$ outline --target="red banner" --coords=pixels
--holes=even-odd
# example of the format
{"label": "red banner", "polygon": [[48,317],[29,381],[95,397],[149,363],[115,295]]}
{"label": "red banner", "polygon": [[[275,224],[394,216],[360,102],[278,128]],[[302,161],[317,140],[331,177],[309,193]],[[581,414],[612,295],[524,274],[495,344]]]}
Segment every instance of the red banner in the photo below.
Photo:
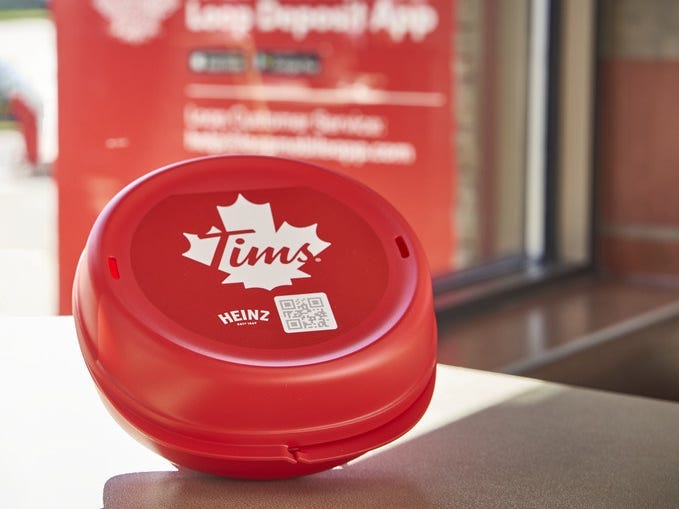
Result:
{"label": "red banner", "polygon": [[308,160],[351,175],[377,190],[398,208],[415,229],[425,248],[434,274],[451,270],[454,250],[454,112],[452,83],[454,2],[447,0],[358,0],[294,1],[274,0],[161,0],[142,2],[99,0],[84,2],[53,1],[57,29],[59,74],[59,153],[57,175],[59,190],[59,217],[60,311],[70,312],[70,292],[74,268],[93,221],[105,203],[129,181],[159,166],[190,157],[221,153],[266,154]]}

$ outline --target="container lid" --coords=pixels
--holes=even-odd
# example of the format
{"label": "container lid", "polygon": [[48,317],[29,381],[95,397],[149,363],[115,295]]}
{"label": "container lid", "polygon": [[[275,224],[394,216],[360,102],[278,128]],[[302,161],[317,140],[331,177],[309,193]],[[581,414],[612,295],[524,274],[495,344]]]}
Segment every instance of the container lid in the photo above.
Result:
{"label": "container lid", "polygon": [[126,191],[112,204],[99,249],[110,271],[109,286],[121,301],[146,316],[150,326],[163,330],[166,337],[186,347],[237,362],[265,365],[285,365],[318,362],[345,355],[374,341],[396,323],[412,300],[417,268],[415,258],[410,256],[411,239],[401,219],[368,189],[328,171],[280,158],[207,158],[190,163],[190,171],[156,172]]}

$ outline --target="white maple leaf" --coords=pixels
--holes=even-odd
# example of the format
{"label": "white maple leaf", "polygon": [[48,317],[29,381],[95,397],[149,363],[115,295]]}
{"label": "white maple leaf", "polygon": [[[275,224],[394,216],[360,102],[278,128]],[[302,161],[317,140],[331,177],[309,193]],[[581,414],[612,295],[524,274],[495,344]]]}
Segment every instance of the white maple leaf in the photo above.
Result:
{"label": "white maple leaf", "polygon": [[109,32],[116,38],[130,44],[136,45],[144,43],[152,39],[160,33],[162,22],[177,10],[180,6],[180,0],[93,0],[93,4],[96,10],[109,21]]}
{"label": "white maple leaf", "polygon": [[218,206],[217,210],[223,226],[223,230],[213,226],[203,237],[190,233],[183,233],[190,243],[190,248],[182,255],[206,265],[213,265],[214,256],[221,238],[225,238],[225,248],[217,268],[228,275],[221,283],[228,284],[242,283],[247,288],[263,288],[268,290],[292,283],[292,279],[310,277],[300,268],[306,263],[314,261],[317,255],[331,245],[317,236],[317,223],[300,228],[285,222],[276,230],[270,204],[256,204],[248,201],[243,195],[239,194],[235,202],[228,206]]}

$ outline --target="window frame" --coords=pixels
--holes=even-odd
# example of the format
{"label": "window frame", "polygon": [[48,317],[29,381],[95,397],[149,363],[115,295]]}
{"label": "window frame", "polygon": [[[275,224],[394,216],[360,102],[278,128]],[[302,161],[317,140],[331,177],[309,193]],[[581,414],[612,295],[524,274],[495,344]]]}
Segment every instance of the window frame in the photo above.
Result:
{"label": "window frame", "polygon": [[529,8],[530,18],[527,108],[526,162],[523,252],[433,278],[435,308],[440,320],[463,313],[469,308],[500,300],[562,279],[594,271],[596,256],[595,248],[594,195],[595,182],[594,163],[594,102],[596,87],[596,64],[598,7],[596,0],[582,0],[576,3],[557,0],[531,0]]}

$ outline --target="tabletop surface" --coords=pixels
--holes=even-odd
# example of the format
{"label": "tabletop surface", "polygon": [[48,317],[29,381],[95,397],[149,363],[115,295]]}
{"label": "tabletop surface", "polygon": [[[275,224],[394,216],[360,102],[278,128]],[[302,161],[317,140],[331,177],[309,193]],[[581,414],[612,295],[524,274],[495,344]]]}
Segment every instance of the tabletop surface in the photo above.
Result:
{"label": "tabletop surface", "polygon": [[489,507],[679,508],[679,404],[575,388],[523,378],[438,365],[436,390],[430,408],[417,426],[398,441],[340,468],[299,479],[267,482],[239,481],[177,471],[163,459],[138,444],[117,426],[101,404],[79,353],[72,317],[44,317],[36,318],[0,318],[0,386],[2,390],[2,429],[0,436],[0,506],[11,508],[116,508],[329,507]]}

